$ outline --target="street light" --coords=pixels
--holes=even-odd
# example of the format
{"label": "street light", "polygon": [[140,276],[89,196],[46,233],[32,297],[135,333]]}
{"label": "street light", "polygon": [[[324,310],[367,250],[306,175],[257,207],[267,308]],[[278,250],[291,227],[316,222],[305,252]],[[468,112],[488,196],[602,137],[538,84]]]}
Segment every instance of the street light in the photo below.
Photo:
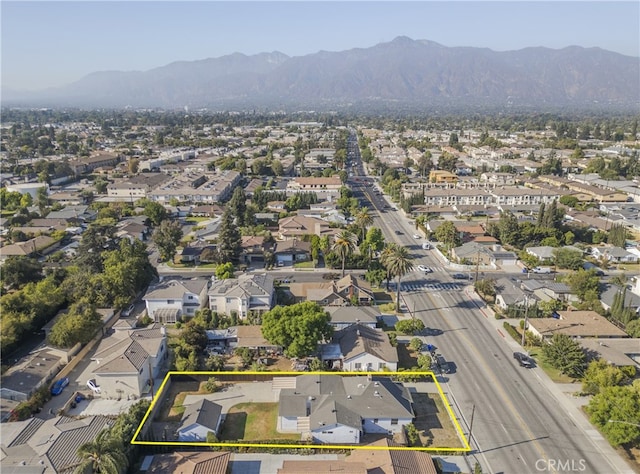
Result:
{"label": "street light", "polygon": [[640,428],[640,423],[636,423],[618,420],[613,420],[609,419],[608,422],[609,423],[618,423],[631,425],[636,427]]}

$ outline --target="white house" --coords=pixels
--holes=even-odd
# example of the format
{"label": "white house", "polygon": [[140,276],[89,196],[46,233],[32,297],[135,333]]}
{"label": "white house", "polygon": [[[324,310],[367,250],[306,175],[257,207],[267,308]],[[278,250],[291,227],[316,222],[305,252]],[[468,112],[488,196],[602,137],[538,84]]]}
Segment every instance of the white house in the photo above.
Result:
{"label": "white house", "polygon": [[195,278],[188,280],[173,279],[164,281],[149,289],[143,298],[145,302],[147,314],[156,322],[169,323],[174,323],[184,317],[193,317],[196,311],[205,307],[207,302],[208,279],[201,279]]}
{"label": "white house", "polygon": [[378,306],[325,306],[324,310],[330,314],[331,318],[330,324],[337,330],[343,329],[350,326],[355,323],[359,323],[370,327],[375,328],[382,315]]}
{"label": "white house", "polygon": [[377,377],[361,376],[345,377],[337,375],[328,375],[312,374],[295,377],[295,387],[281,389],[278,419],[278,430],[282,432],[297,432],[319,443],[334,444],[358,444],[362,436],[369,433],[391,434],[400,432],[404,426],[412,422],[414,417],[412,396],[409,391],[402,383],[394,382],[388,377]]}
{"label": "white house", "polygon": [[398,352],[390,343],[387,335],[382,331],[361,323],[356,323],[334,333],[332,343],[321,345],[321,359],[342,371],[381,371],[385,370],[396,371],[398,364]]}
{"label": "white house", "polygon": [[131,330],[118,330],[102,339],[92,359],[94,363],[92,371],[103,398],[138,398],[152,390],[153,379],[161,376],[168,353],[165,330],[155,325],[151,328]]}
{"label": "white house", "polygon": [[606,260],[611,262],[622,263],[638,263],[638,256],[620,247],[594,247],[592,250],[592,256],[596,258],[602,258]]}
{"label": "white house", "polygon": [[256,274],[252,273],[250,274],[242,274],[237,278],[221,280],[213,282],[208,292],[210,310],[229,315],[233,310],[242,318],[246,318],[250,311],[259,313],[263,313],[270,310],[273,306],[274,302],[274,277],[265,273]]}
{"label": "white house", "polygon": [[207,440],[207,434],[211,432],[218,437],[220,427],[223,419],[222,412],[222,407],[216,403],[205,399],[199,401],[187,406],[184,412],[178,432],[178,439],[182,442],[203,442]]}

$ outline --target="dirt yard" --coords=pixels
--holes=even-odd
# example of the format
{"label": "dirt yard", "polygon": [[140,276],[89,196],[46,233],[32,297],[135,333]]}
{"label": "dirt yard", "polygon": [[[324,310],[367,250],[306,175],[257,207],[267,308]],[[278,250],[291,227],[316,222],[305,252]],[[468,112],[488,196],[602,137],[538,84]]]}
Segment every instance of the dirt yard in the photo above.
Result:
{"label": "dirt yard", "polygon": [[413,397],[416,416],[414,423],[419,432],[421,442],[425,447],[442,448],[452,448],[463,447],[454,424],[449,415],[439,394],[413,393]]}

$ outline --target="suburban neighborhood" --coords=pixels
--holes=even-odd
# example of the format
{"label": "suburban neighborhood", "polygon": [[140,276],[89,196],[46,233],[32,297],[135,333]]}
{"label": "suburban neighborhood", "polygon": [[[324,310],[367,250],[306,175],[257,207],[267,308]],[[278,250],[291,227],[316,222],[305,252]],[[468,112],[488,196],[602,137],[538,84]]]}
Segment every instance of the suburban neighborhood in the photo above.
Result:
{"label": "suburban neighborhood", "polygon": [[[399,472],[473,472],[488,461],[469,449],[469,442],[493,443],[492,415],[482,396],[498,397],[517,422],[543,439],[544,424],[532,414],[515,415],[525,401],[511,392],[512,384],[545,397],[574,420],[570,438],[592,434],[600,462],[631,472],[637,468],[640,406],[634,397],[640,365],[640,197],[637,120],[593,127],[556,120],[539,127],[415,126],[323,117],[197,117],[190,126],[174,124],[169,113],[152,124],[62,118],[42,112],[40,125],[26,126],[17,111],[2,123],[2,216],[0,220],[2,293],[1,467],[4,473],[81,472],[91,443],[113,446],[129,472],[238,472],[260,454],[277,463],[276,473],[323,472]],[[272,442],[312,449],[286,458],[284,451],[225,449],[224,444]],[[131,442],[140,426],[138,440],[174,446],[162,452]],[[215,449],[180,449],[179,442],[215,445]],[[24,148],[31,134],[43,148]],[[400,456],[409,470],[397,469]],[[333,451],[313,446],[341,446]]]}

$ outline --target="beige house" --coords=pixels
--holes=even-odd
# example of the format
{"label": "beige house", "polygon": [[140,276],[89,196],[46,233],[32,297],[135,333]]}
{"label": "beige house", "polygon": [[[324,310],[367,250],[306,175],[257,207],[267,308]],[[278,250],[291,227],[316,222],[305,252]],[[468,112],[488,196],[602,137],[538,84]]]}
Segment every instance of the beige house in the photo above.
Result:
{"label": "beige house", "polygon": [[337,199],[343,184],[339,176],[336,176],[329,177],[298,177],[291,180],[287,183],[286,194],[290,195],[301,192],[313,192],[318,195],[318,198],[332,200]]}
{"label": "beige house", "polygon": [[335,232],[330,227],[329,222],[315,217],[306,217],[297,215],[281,219],[278,224],[278,238],[281,240],[289,240],[307,235],[316,235],[320,236],[327,235],[333,235]]}
{"label": "beige house", "polygon": [[369,283],[352,275],[348,275],[336,281],[320,282],[290,283],[290,291],[297,302],[308,301],[313,301],[323,306],[346,306],[351,304],[352,298],[357,299],[359,305],[370,305],[374,300],[374,294]]}
{"label": "beige house", "polygon": [[93,373],[102,398],[119,399],[138,398],[150,392],[153,388],[153,379],[161,376],[168,353],[165,328],[155,324],[152,328],[132,330],[119,330],[104,338],[100,343],[93,357]]}
{"label": "beige house", "polygon": [[554,334],[558,333],[567,335],[573,338],[626,338],[628,335],[605,318],[594,311],[582,311],[571,310],[567,311],[558,311],[559,318],[535,318],[529,319],[528,331],[535,335],[544,339],[550,339]]}

